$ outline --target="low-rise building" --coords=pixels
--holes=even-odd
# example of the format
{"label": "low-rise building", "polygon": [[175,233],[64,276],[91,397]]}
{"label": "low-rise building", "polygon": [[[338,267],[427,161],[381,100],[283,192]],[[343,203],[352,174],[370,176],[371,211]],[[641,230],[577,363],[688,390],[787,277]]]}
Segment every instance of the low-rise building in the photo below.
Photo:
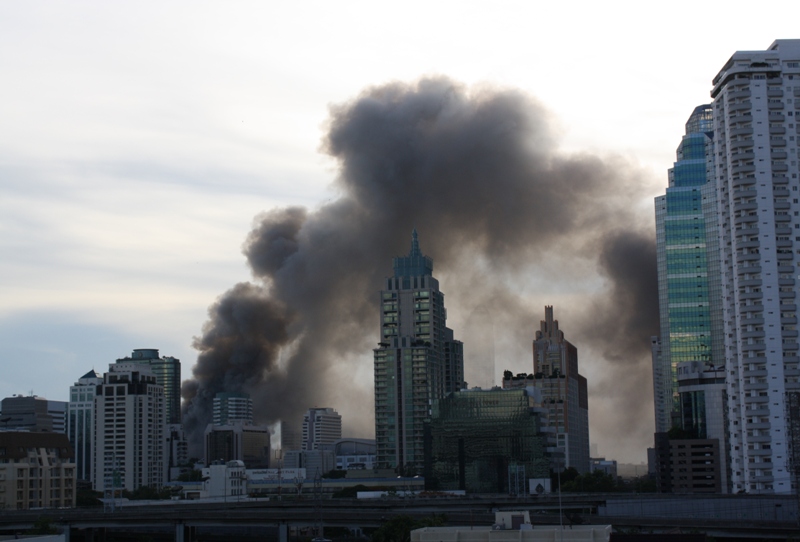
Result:
{"label": "low-rise building", "polygon": [[31,432],[1,431],[0,436],[0,509],[14,509],[75,507],[76,468],[73,451],[66,434],[47,432]]}
{"label": "low-rise building", "polygon": [[434,490],[465,490],[472,493],[500,493],[523,494],[528,492],[528,479],[549,477],[551,461],[547,450],[553,446],[552,435],[544,432],[541,423],[542,413],[537,404],[536,389],[495,389],[489,390],[474,389],[449,394],[446,398],[434,401],[431,419],[425,424],[426,488]]}
{"label": "low-rise building", "polygon": [[216,461],[227,462],[234,460],[243,461],[248,468],[268,468],[270,464],[270,430],[268,426],[250,425],[237,424],[220,426],[209,424],[205,432],[205,451],[206,465]]}

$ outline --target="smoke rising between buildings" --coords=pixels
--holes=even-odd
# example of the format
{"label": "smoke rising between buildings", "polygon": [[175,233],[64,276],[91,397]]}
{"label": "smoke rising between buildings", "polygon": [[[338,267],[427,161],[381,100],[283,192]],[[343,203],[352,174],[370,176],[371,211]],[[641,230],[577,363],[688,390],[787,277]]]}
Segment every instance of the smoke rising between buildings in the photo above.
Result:
{"label": "smoke rising between buildings", "polygon": [[217,298],[194,345],[199,354],[192,378],[182,385],[186,430],[197,439],[210,418],[212,396],[221,390],[251,393],[258,423],[299,419],[310,406],[333,406],[343,415],[346,430],[366,436],[372,434],[372,351],[378,340],[378,294],[384,277],[390,274],[392,257],[407,253],[412,228],[418,229],[423,252],[433,258],[450,311],[448,322],[464,345],[468,376],[472,344],[459,326],[472,314],[491,314],[494,338],[493,350],[498,370],[531,371],[530,344],[544,304],[555,304],[564,330],[580,350],[581,372],[589,378],[591,438],[610,433],[620,446],[634,443],[642,449],[642,435],[652,435],[652,389],[648,337],[658,332],[655,251],[649,209],[639,210],[647,188],[640,169],[621,158],[560,151],[553,119],[539,103],[522,92],[491,87],[467,87],[441,76],[410,83],[393,83],[369,88],[352,101],[332,107],[321,149],[336,160],[335,198],[317,209],[279,208],[258,216],[243,248],[253,275],[252,281],[238,284]]}

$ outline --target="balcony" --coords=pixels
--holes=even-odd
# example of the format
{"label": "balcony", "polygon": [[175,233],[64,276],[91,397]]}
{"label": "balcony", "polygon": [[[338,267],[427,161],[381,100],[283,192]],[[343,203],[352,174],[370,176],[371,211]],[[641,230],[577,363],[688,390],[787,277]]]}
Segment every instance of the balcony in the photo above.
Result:
{"label": "balcony", "polygon": [[779,134],[785,134],[786,130],[785,127],[781,126],[770,126],[769,131],[770,135]]}
{"label": "balcony", "polygon": [[746,203],[734,203],[734,211],[746,211],[755,210],[758,208],[758,204],[755,202],[750,202]]}
{"label": "balcony", "polygon": [[[768,383],[764,382],[757,382],[755,383],[744,383],[743,387],[745,391],[760,390],[768,390]],[[748,424],[747,428],[754,428],[749,426],[752,424]]]}
{"label": "balcony", "polygon": [[783,102],[778,101],[772,102],[774,101],[770,101],[769,103],[768,101],[768,109],[771,110],[780,110],[784,108],[784,106]]}
{"label": "balcony", "polygon": [[732,149],[744,148],[753,146],[753,138],[746,138],[739,140],[731,141],[729,146]]}
{"label": "balcony", "polygon": [[770,138],[770,145],[773,147],[782,147],[786,146],[786,140],[783,138],[777,137],[773,137],[775,138]]}
{"label": "balcony", "polygon": [[785,117],[782,113],[774,112],[776,113],[770,112],[769,116],[768,118],[769,122],[783,122],[785,121]]}
{"label": "balcony", "polygon": [[748,88],[743,90],[733,90],[728,92],[728,96],[729,100],[735,100],[739,99],[748,98],[751,96],[751,92]]}
{"label": "balcony", "polygon": [[[753,197],[753,198],[757,196],[757,191],[754,189],[743,189],[741,190],[735,190],[732,195],[733,199],[744,198],[749,198]],[[789,194],[788,189],[785,195],[788,196]],[[777,193],[773,195],[777,195]]]}
{"label": "balcony", "polygon": [[731,173],[735,175],[749,173],[755,172],[756,168],[755,164],[739,164],[741,165],[731,167]]}
{"label": "balcony", "polygon": [[[745,110],[750,110],[752,107],[752,102],[748,101],[732,104],[728,106],[728,113],[732,113]],[[734,122],[734,118],[731,118],[731,122]]]}
{"label": "balcony", "polygon": [[748,113],[743,114],[737,114],[729,116],[729,125],[748,123],[752,123],[753,119],[752,115]]}
{"label": "balcony", "polygon": [[759,217],[755,214],[748,214],[750,215],[741,216],[734,219],[734,224],[737,225],[748,223],[757,222]]}

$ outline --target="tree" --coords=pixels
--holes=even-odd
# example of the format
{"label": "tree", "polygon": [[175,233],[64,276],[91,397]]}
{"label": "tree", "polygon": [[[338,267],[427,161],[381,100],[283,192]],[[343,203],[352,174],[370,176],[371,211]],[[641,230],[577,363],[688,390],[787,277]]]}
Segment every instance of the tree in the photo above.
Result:
{"label": "tree", "polygon": [[54,525],[52,524],[52,520],[48,517],[44,516],[40,516],[35,522],[33,528],[28,531],[27,534],[38,535],[57,534],[58,532]]}

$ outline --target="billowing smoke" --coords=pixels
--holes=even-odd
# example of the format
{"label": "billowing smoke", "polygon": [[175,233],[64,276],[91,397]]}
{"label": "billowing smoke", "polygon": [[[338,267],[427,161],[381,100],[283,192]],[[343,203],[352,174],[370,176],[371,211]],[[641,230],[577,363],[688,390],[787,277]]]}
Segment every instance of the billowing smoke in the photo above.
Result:
{"label": "billowing smoke", "polygon": [[209,311],[209,319],[195,345],[200,354],[191,379],[183,384],[186,428],[197,437],[209,420],[210,400],[217,391],[245,391],[253,396],[259,423],[298,419],[309,406],[332,406],[342,414],[348,435],[371,436],[373,419],[371,351],[379,339],[378,293],[391,271],[392,257],[408,253],[411,229],[418,229],[423,252],[432,257],[448,309],[448,324],[464,342],[468,360],[471,343],[459,328],[472,315],[491,315],[494,338],[493,352],[498,370],[532,371],[531,341],[547,304],[553,304],[567,338],[579,348],[582,372],[589,379],[592,438],[610,449],[613,442],[643,450],[642,435],[652,434],[652,388],[649,365],[649,336],[657,331],[654,242],[651,223],[640,205],[648,187],[640,170],[621,158],[560,152],[549,115],[534,99],[518,91],[485,87],[469,88],[441,76],[410,84],[394,83],[368,89],[351,102],[333,107],[322,149],[337,160],[336,198],[315,210],[284,208],[258,216],[243,248],[255,276],[253,283],[239,284],[221,296]]}

